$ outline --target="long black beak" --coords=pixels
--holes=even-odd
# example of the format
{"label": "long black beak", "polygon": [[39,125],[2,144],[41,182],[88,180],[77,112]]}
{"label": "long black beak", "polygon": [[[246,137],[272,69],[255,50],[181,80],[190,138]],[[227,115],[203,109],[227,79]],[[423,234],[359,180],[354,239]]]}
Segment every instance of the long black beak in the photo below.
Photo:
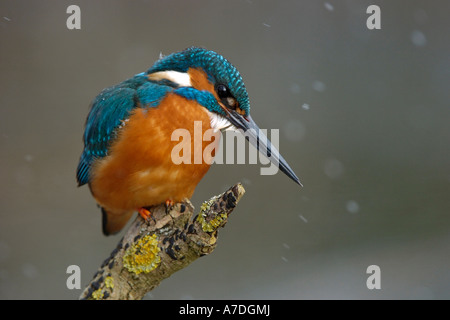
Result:
{"label": "long black beak", "polygon": [[243,133],[247,140],[260,152],[265,156],[267,156],[273,164],[279,167],[279,169],[300,186],[303,186],[299,179],[283,157],[281,156],[279,152],[271,143],[250,116],[243,116],[236,112],[237,111],[227,109],[225,110],[227,114],[226,119],[238,129],[243,130]]}

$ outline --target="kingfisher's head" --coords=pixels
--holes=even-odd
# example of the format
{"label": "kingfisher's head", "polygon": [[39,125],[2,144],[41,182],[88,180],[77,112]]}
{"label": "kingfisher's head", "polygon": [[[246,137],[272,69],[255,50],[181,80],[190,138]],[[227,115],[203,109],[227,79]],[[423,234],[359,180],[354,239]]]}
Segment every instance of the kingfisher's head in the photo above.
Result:
{"label": "kingfisher's head", "polygon": [[218,53],[198,47],[191,47],[183,51],[178,52],[162,58],[153,65],[148,71],[150,78],[156,80],[165,79],[180,87],[192,87],[199,90],[207,91],[215,96],[217,105],[210,104],[205,106],[211,112],[220,114],[222,116],[227,116],[227,110],[234,111],[244,116],[249,114],[250,110],[249,98],[242,78],[239,72],[231,63]]}
{"label": "kingfisher's head", "polygon": [[253,146],[266,156],[286,174],[297,183],[301,185],[298,178],[277,150],[264,135],[250,116],[250,106],[248,94],[239,71],[226,59],[216,52],[197,47],[191,47],[183,51],[174,53],[159,59],[146,73],[150,80],[161,82],[176,88],[175,92],[189,99],[195,99],[206,108],[211,119],[211,127],[218,130],[232,130],[241,131]]}

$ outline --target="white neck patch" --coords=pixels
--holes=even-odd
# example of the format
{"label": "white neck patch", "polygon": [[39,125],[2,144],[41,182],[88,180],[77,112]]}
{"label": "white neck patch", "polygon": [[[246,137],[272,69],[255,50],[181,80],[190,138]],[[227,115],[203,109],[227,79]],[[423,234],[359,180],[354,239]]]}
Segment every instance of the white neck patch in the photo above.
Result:
{"label": "white neck patch", "polygon": [[167,71],[162,71],[153,73],[148,75],[148,79],[156,81],[164,80],[168,80],[177,84],[182,87],[191,87],[192,85],[190,77],[190,74],[181,72],[169,70]]}

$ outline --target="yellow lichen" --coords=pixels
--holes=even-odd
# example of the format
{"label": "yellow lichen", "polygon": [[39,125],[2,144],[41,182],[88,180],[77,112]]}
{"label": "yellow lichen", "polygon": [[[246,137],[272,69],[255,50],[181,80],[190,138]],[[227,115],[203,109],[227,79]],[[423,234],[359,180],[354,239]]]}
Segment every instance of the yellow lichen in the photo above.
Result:
{"label": "yellow lichen", "polygon": [[197,220],[201,225],[203,231],[206,232],[212,232],[216,230],[221,224],[223,221],[227,219],[227,214],[225,213],[221,213],[214,216],[214,215],[207,212],[210,211],[211,205],[215,202],[215,198],[203,203],[201,206],[201,211],[197,218]]}
{"label": "yellow lichen", "polygon": [[143,273],[148,273],[155,269],[159,264],[161,260],[159,255],[160,249],[158,246],[158,238],[155,233],[152,235],[147,235],[138,240],[135,244],[131,245],[123,257],[123,264],[126,269],[130,272],[137,274]]}
{"label": "yellow lichen", "polygon": [[208,202],[204,202],[201,206],[201,212],[204,212],[210,209],[210,204]]}
{"label": "yellow lichen", "polygon": [[114,279],[110,276],[109,276],[105,278],[105,284],[106,288],[108,288],[113,289],[114,287]]}
{"label": "yellow lichen", "polygon": [[93,292],[91,298],[92,296],[92,299],[96,300],[100,300],[102,299],[104,295],[102,291],[102,289],[99,289]]}

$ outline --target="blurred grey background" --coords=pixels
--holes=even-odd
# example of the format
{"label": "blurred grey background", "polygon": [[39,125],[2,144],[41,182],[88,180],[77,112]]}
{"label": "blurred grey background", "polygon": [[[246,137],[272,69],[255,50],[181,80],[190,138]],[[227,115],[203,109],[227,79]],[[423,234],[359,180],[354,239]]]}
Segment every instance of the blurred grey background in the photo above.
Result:
{"label": "blurred grey background", "polygon": [[[204,257],[165,281],[145,298],[155,299],[450,299],[450,40],[450,3],[446,1],[255,1],[12,1],[0,0],[0,162],[0,299],[76,299],[82,291],[66,289],[66,267],[75,263],[81,267],[83,285],[87,284],[98,267],[119,241],[120,236],[104,237],[101,232],[100,213],[87,187],[76,188],[75,171],[82,148],[82,136],[90,102],[102,90],[150,67],[161,53],[168,54],[193,45],[206,47],[222,54],[236,66],[243,76],[251,99],[253,117],[262,128],[280,128],[280,151],[304,183],[301,189],[281,173],[274,176],[260,176],[258,165],[215,165],[200,183],[192,200],[195,206],[241,180],[247,192],[225,229],[220,231],[218,247],[212,255]],[[71,3],[81,7],[81,30],[68,30],[66,9]],[[381,30],[368,30],[366,9],[372,3],[381,7]],[[381,267],[381,290],[368,290],[366,269],[370,264]]]}

